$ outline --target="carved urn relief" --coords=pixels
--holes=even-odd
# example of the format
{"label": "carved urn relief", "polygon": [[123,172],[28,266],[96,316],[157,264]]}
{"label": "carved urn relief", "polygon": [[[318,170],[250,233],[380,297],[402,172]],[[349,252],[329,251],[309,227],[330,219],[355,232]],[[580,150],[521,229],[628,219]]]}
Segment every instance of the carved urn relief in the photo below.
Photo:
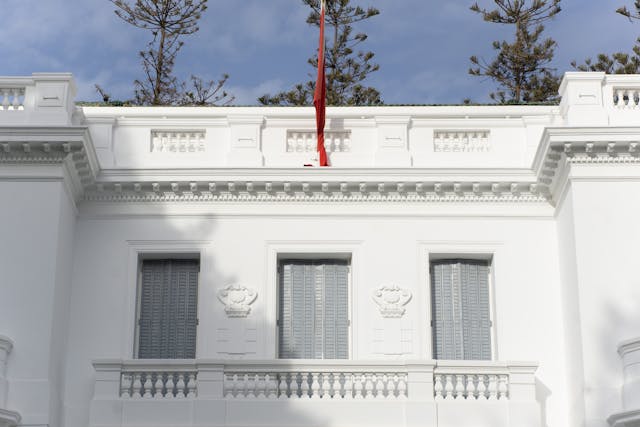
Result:
{"label": "carved urn relief", "polygon": [[225,306],[225,312],[228,317],[236,317],[243,318],[248,316],[251,310],[251,304],[257,299],[257,291],[242,285],[229,285],[218,291],[218,298]]}
{"label": "carved urn relief", "polygon": [[410,300],[412,296],[411,292],[396,285],[383,285],[373,290],[373,300],[377,304],[382,316],[386,318],[398,318],[403,316],[406,310],[405,306]]}

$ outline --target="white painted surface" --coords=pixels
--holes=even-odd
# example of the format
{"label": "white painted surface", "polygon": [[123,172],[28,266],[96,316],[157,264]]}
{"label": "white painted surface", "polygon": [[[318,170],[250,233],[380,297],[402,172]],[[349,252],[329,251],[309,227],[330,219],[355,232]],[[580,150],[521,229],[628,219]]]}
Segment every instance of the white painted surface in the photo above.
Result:
{"label": "white painted surface", "polygon": [[[15,343],[6,361],[6,408],[21,415],[23,424],[78,427],[116,425],[404,425],[473,426],[600,427],[619,421],[611,415],[638,409],[630,390],[617,350],[619,342],[638,335],[640,288],[636,265],[640,230],[640,175],[637,95],[640,76],[568,73],[561,89],[561,106],[329,108],[327,129],[349,139],[348,149],[331,150],[331,169],[306,168],[314,153],[290,148],[290,135],[307,134],[314,126],[312,108],[73,108],[74,83],[69,75],[34,75],[28,78],[0,78],[0,90],[10,106],[0,110],[0,231],[1,288],[0,333]],[[231,400],[223,396],[224,366],[240,363],[246,373],[287,363],[287,373],[316,369],[312,362],[276,362],[276,267],[279,254],[350,257],[350,360],[346,369],[384,373],[400,364],[407,373],[407,401],[360,402]],[[121,400],[121,371],[130,365],[152,372],[155,365],[133,360],[138,256],[149,254],[184,255],[200,254],[199,317],[196,362],[198,396],[180,401]],[[490,259],[494,358],[488,365],[434,363],[431,359],[429,259],[464,257]],[[436,401],[438,395],[464,396],[462,379],[509,384],[509,401]],[[258,297],[240,311],[247,316],[228,316],[218,294],[228,286],[249,289]],[[371,295],[382,286],[396,286],[412,296],[386,318]],[[516,359],[538,366],[534,379],[527,370],[500,371]],[[174,138],[159,149],[158,134]]]}

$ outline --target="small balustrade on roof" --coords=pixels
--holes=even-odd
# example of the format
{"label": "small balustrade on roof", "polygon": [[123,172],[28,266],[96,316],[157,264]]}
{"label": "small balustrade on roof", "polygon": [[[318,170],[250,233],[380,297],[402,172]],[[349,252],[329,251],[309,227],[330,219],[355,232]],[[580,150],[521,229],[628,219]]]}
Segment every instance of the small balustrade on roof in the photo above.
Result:
{"label": "small balustrade on roof", "polygon": [[24,110],[24,105],[25,87],[4,87],[0,86],[0,111],[13,111]]}

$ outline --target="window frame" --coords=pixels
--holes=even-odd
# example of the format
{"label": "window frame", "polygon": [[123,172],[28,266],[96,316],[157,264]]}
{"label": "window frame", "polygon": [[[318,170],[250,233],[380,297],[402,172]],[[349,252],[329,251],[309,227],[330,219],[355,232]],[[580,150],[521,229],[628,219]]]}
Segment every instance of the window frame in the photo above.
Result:
{"label": "window frame", "polygon": [[420,317],[426,322],[427,328],[419,328],[423,331],[420,335],[421,343],[419,343],[424,358],[432,360],[434,356],[433,345],[433,328],[432,323],[433,317],[431,295],[431,262],[446,259],[464,259],[488,261],[489,269],[488,282],[489,290],[489,311],[491,326],[490,330],[491,344],[491,361],[500,361],[498,331],[499,325],[496,298],[497,289],[495,278],[495,272],[498,268],[502,258],[503,244],[499,242],[479,242],[475,241],[461,242],[421,241],[418,245],[418,251],[419,279],[422,286],[417,287],[417,293],[416,297],[423,301]]}
{"label": "window frame", "polygon": [[207,264],[210,241],[127,240],[126,244],[127,260],[127,289],[123,306],[126,311],[122,313],[123,323],[123,339],[121,347],[122,351],[121,355],[122,359],[137,359],[138,334],[138,326],[137,326],[141,268],[143,259],[195,259],[199,260],[198,293],[197,310],[198,322],[196,333],[196,359],[200,358],[206,343],[204,334],[200,332],[200,324],[211,324],[213,314],[205,310],[203,297],[205,286],[211,282],[211,272]]}
{"label": "window frame", "polygon": [[320,241],[316,242],[302,241],[268,241],[266,245],[266,269],[267,284],[265,297],[266,303],[266,320],[265,324],[270,325],[262,336],[265,341],[261,343],[266,352],[266,357],[272,359],[279,359],[279,327],[278,323],[279,303],[279,288],[278,267],[281,259],[336,259],[349,260],[348,290],[349,346],[349,358],[339,360],[353,360],[358,358],[358,336],[362,334],[358,329],[358,307],[356,303],[359,297],[358,281],[362,275],[361,249],[362,241]]}

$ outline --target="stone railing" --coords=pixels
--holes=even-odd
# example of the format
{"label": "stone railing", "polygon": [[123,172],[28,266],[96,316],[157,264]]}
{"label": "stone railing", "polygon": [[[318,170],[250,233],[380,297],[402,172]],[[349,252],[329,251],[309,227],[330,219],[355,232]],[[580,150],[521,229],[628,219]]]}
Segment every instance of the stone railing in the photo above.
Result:
{"label": "stone railing", "polygon": [[[287,140],[286,151],[289,153],[314,153],[317,149],[317,136],[315,130],[287,130]],[[327,130],[325,133],[325,149],[328,153],[339,152],[347,152],[351,151],[351,131],[335,131]]]}
{"label": "stone railing", "polygon": [[151,142],[150,151],[153,153],[193,153],[205,151],[205,130],[151,130]]}
{"label": "stone railing", "polygon": [[458,131],[452,130],[436,130],[434,133],[434,152],[468,152],[473,153],[490,151],[489,130]]}
{"label": "stone railing", "polygon": [[479,366],[471,368],[466,364],[461,364],[441,365],[439,363],[434,372],[434,396],[436,400],[450,399],[461,400],[499,400],[508,399],[509,393],[509,371],[508,367],[492,366]]}
{"label": "stone railing", "polygon": [[292,367],[280,362],[277,366],[257,366],[241,369],[225,368],[224,395],[226,399],[260,398],[272,399],[276,398],[285,399],[406,399],[408,395],[407,376],[407,367],[364,366],[342,362],[317,364],[317,360],[303,366],[296,362]]}
{"label": "stone railing", "polygon": [[613,87],[613,106],[617,109],[628,109],[632,110],[636,109],[640,109],[640,88],[627,88]]}
{"label": "stone railing", "polygon": [[0,112],[3,111],[13,110],[15,111],[20,110],[24,110],[24,106],[25,86],[12,87],[0,86]]}

